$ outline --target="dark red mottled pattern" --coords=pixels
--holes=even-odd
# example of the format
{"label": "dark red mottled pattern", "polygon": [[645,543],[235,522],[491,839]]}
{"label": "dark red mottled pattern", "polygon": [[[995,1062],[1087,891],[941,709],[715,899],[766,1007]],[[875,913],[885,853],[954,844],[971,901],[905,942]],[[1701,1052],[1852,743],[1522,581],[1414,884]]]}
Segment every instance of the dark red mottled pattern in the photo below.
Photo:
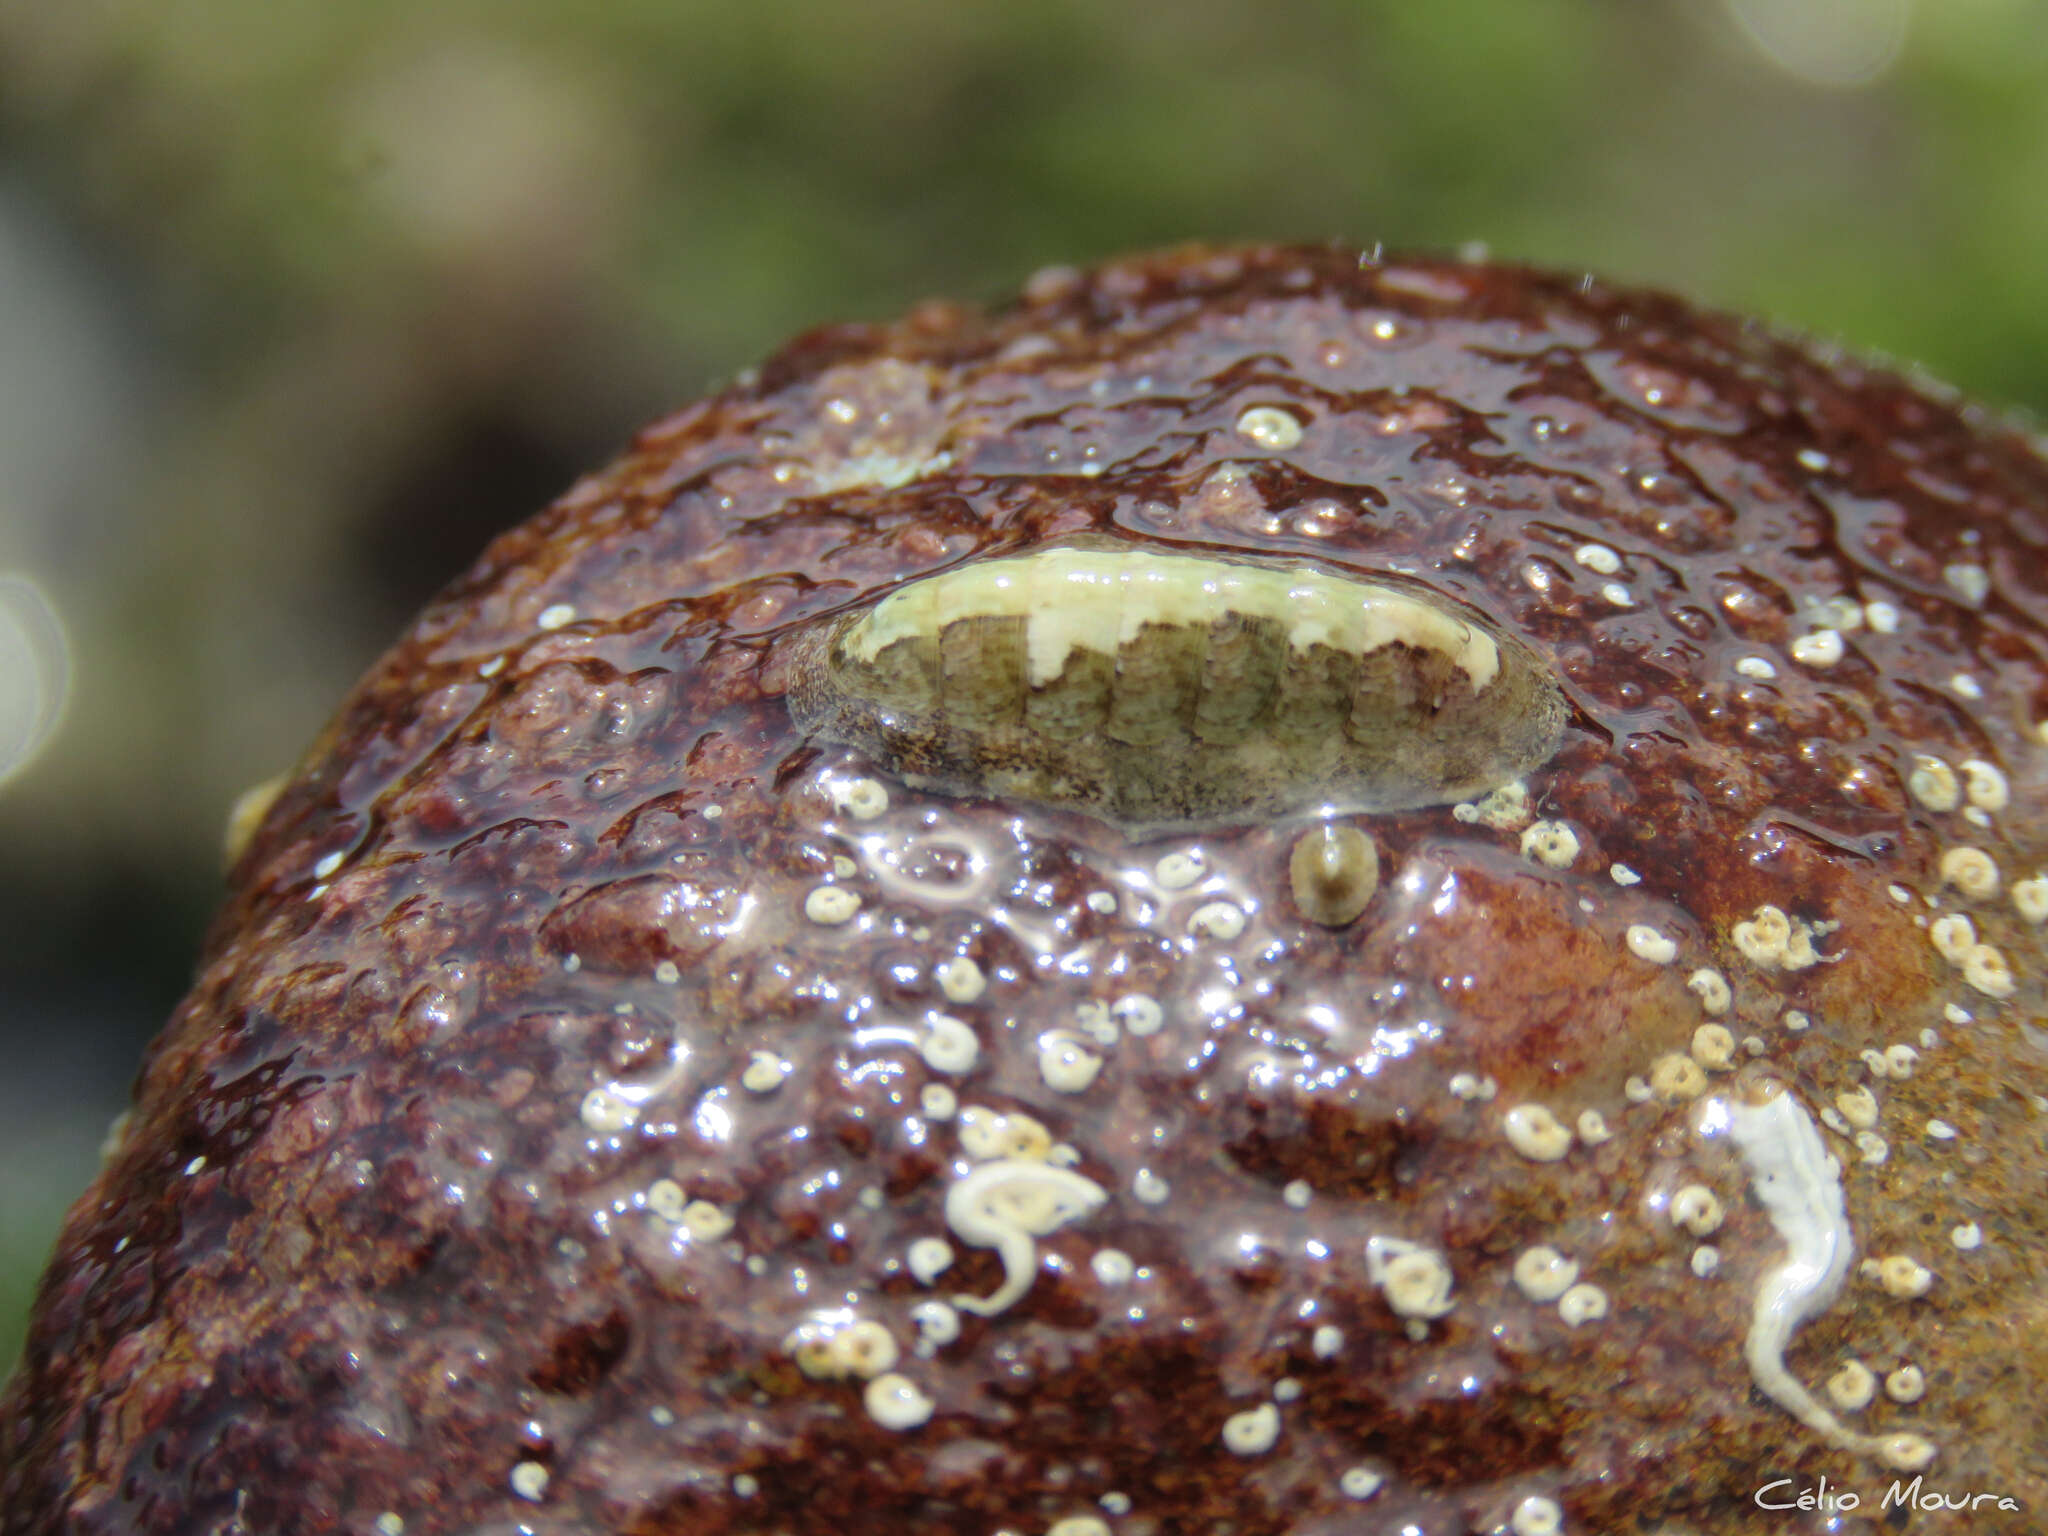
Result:
{"label": "dark red mottled pattern", "polygon": [[[1281,249],[1186,250],[1040,279],[998,315],[932,304],[896,324],[815,331],[728,391],[648,428],[625,457],[489,548],[345,701],[238,864],[191,993],[151,1049],[128,1130],[65,1226],[0,1416],[0,1534],[365,1533],[386,1510],[424,1532],[1033,1536],[1121,1491],[1117,1535],[1500,1528],[1523,1493],[1554,1493],[1572,1531],[1790,1532],[1747,1502],[1763,1470],[1854,1480],[1858,1469],[1752,1390],[1739,1351],[1754,1282],[1779,1247],[1732,1161],[1701,1151],[1678,1111],[1626,1104],[1622,1085],[1703,1021],[1684,974],[1715,963],[1736,983],[1735,1035],[1769,1034],[1768,1066],[1819,1112],[1863,1051],[1940,1027],[1944,1044],[1888,1100],[1889,1163],[1844,1175],[1864,1250],[1931,1254],[1942,1288],[1916,1309],[1853,1292],[1801,1333],[1793,1370],[1816,1386],[1846,1353],[1910,1352],[1931,1384],[1911,1423],[1941,1444],[1943,1482],[2046,1499],[2037,1413],[2048,1370],[2044,1218],[2040,938],[2005,907],[1981,920],[2021,977],[2004,1006],[1966,994],[1887,887],[1934,893],[1941,849],[1974,839],[2016,880],[2046,858],[2048,473],[2036,444],[1915,382],[1665,298],[1515,268]],[[1232,888],[1260,902],[1239,943],[1205,946],[1080,900],[1158,855],[1081,816],[930,798],[944,825],[1001,852],[986,888],[940,863],[909,896],[861,877],[868,932],[806,924],[802,898],[849,845],[818,774],[852,766],[890,783],[894,837],[923,797],[795,738],[779,696],[791,635],[904,579],[1078,530],[1408,574],[1483,609],[1556,663],[1577,716],[1531,795],[1587,844],[1562,874],[1441,807],[1372,819],[1387,885],[1360,923],[1333,934],[1298,921],[1283,894],[1289,828],[1256,826],[1201,840]],[[859,1045],[861,1028],[938,1005],[929,962],[970,953],[992,978],[963,1100],[1035,1114],[1113,1197],[1102,1215],[1043,1239],[1031,1293],[928,1361],[911,1356],[904,1244],[944,1232],[945,1139],[904,1128],[931,1073],[912,1051]],[[937,1416],[909,1433],[872,1423],[855,1384],[808,1382],[778,1347],[804,1310],[789,1270],[888,1317]],[[1121,1043],[1087,1094],[1050,1093],[1028,1042],[1083,1001],[1144,989],[1168,1004],[1167,1030]],[[1393,1219],[1451,1257],[1459,1308],[1414,1341],[1363,1277],[1363,1239]],[[1682,1164],[1730,1205],[1722,1278],[1706,1287],[1638,1207],[1642,1188]],[[1569,1331],[1504,1282],[1515,1253],[1540,1240],[1575,1247],[1614,1298],[1604,1326]],[[2001,764],[2014,798],[1989,831],[1928,815],[1903,788],[1913,752]],[[1726,934],[1762,902],[1844,926],[1822,946],[1847,958],[1794,976],[1742,968]],[[1517,1159],[1494,1122],[1523,1098],[1603,1109],[1618,1135],[1552,1166]],[[705,1243],[679,1255],[637,1200],[662,1176],[729,1211],[760,1276]],[[1858,629],[1824,672],[1786,658],[1818,602],[1843,594],[1897,605],[1897,634]],[[1287,1375],[1304,1388],[1271,1455],[1229,1455],[1219,1427]],[[637,1125],[603,1137],[577,1118],[583,1094],[611,1079],[659,1086]],[[1105,1243],[1153,1269],[1140,1324],[1088,1270]],[[1309,423],[1299,447],[1262,450],[1232,428],[1252,404],[1292,405]],[[1660,924],[1686,951],[1672,968],[1635,962],[1616,940],[1629,922]],[[960,1243],[938,1293],[995,1288],[995,1257]],[[735,1087],[759,1047],[796,1063],[772,1095]],[[1336,1492],[1354,1460],[1391,1473],[1371,1505]],[[1312,1354],[1302,1297],[1348,1341],[1335,1362]],[[872,455],[925,468],[890,488],[845,467]],[[1937,1114],[1963,1129],[1958,1150],[1929,1152],[1910,1128]],[[1491,1105],[1444,1092],[1454,1070],[1497,1078]],[[1091,958],[1063,971],[1017,935],[1028,929]],[[1573,562],[1595,538],[1627,562],[1613,579]],[[1988,600],[1964,602],[1944,568],[1987,570]],[[1158,1209],[1128,1194],[1140,1165],[1173,1185]],[[528,1459],[551,1470],[537,1503],[507,1480]],[[1988,1240],[1964,1256],[1942,1234],[1969,1214]],[[1409,1055],[1373,1054],[1378,1029],[1411,1032]],[[1203,1018],[1193,1000],[1223,982],[1234,1009]],[[1318,1191],[1307,1212],[1277,1198],[1294,1178]],[[1733,671],[1751,653],[1775,660],[1775,682]],[[1786,1006],[1814,1015],[1804,1037],[1774,1027]]]}

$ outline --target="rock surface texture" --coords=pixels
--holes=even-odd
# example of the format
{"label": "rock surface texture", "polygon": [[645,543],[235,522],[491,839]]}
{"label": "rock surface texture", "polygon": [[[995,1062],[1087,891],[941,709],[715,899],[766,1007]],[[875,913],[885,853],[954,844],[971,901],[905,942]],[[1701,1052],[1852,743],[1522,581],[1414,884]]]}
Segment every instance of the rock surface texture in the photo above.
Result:
{"label": "rock surface texture", "polygon": [[[893,325],[820,330],[716,397],[647,430],[623,459],[493,546],[374,669],[250,832],[192,992],[154,1046],[100,1178],[70,1215],[0,1412],[0,1533],[350,1533],[354,1536],[1273,1536],[1880,1531],[1892,1481],[1978,1502],[1970,1531],[2037,1531],[2048,1517],[2048,946],[2048,470],[2040,445],[1927,386],[1662,297],[1495,266],[1259,248],[1182,251],[1038,277],[999,314],[934,304]],[[1211,791],[1281,718],[1335,732],[1404,790],[1171,820],[1182,777]],[[1019,606],[968,567],[1056,546],[1088,550],[1121,629],[1065,591]],[[856,644],[855,730],[805,733],[790,710],[830,633]],[[1434,721],[1478,733],[1542,702],[1507,781],[1476,786]],[[1282,590],[1400,592],[1395,623],[1315,636]],[[1258,590],[1196,625],[1131,594],[1222,566]],[[1097,814],[1145,771],[1147,740],[1178,767],[1144,786],[1145,826]],[[1082,793],[1036,756],[1056,736],[1115,782]],[[1529,660],[1511,696],[1486,691],[1488,647]],[[950,572],[943,594],[865,621],[886,594]]]}

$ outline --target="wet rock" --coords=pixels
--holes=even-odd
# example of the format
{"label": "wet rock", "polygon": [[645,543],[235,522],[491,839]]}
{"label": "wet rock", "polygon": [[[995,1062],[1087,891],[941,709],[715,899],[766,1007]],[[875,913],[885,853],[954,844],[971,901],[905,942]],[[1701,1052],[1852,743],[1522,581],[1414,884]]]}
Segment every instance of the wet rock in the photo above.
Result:
{"label": "wet rock", "polygon": [[[2048,472],[2038,444],[1918,383],[1662,297],[1492,265],[1365,261],[1337,249],[1194,250],[1063,275],[999,314],[932,306],[897,324],[815,332],[724,393],[648,429],[624,458],[494,545],[363,680],[292,780],[249,825],[193,991],[156,1043],[103,1175],[70,1215],[0,1414],[0,1531],[951,1535],[1571,1531],[1871,1530],[1892,1479],[1978,1496],[1972,1529],[2026,1531],[2048,1505],[2038,1403],[2048,1382],[2048,1035],[2043,1034],[2048,788]],[[1276,592],[1395,587],[1531,657],[1565,722],[1518,778],[1454,803],[1320,803],[1286,763],[1287,803],[1121,826],[1050,776],[1027,728],[934,772],[885,728],[807,733],[788,705],[817,646],[909,583],[1059,544],[1264,571],[1253,640],[1224,611],[1200,638],[1074,621],[1058,681],[1119,704],[1087,728],[1254,752],[1277,683],[1390,700],[1368,749],[1449,779],[1440,720],[1485,711],[1482,658],[1432,629],[1316,644]],[[978,579],[971,611],[918,621],[926,691],[1001,668],[1000,708],[1029,708],[1037,683]],[[1354,846],[1364,836],[1379,880],[1303,875],[1299,848]],[[1835,1507],[1760,1511],[1755,1490],[1792,1501],[1827,1478]]]}

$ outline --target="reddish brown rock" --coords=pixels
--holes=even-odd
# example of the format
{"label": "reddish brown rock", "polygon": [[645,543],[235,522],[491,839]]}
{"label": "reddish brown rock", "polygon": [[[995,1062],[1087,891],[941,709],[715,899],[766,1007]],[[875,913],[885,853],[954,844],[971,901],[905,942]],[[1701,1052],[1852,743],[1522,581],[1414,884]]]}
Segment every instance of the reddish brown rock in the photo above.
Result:
{"label": "reddish brown rock", "polygon": [[[1665,298],[1499,267],[1264,249],[1179,252],[1037,279],[1001,314],[930,305],[897,325],[817,331],[729,390],[648,430],[625,458],[495,545],[366,678],[253,832],[191,994],[156,1044],[104,1174],[70,1216],[0,1414],[0,1533],[457,1533],[713,1536],[1140,1536],[1876,1530],[1894,1477],[1980,1501],[1972,1531],[2039,1529],[2048,1369],[2047,951],[2048,475],[2040,445],[1918,383]],[[1290,852],[1316,812],[1133,839],[1080,811],[918,791],[887,761],[799,735],[783,699],[806,634],[911,579],[1084,532],[1171,554],[1290,560],[1437,593],[1528,645],[1559,678],[1572,714],[1559,750],[1518,785],[1471,804],[1344,815],[1373,841],[1380,882],[1355,922],[1307,922],[1290,890]],[[1826,1480],[1861,1507],[1766,1513]]]}

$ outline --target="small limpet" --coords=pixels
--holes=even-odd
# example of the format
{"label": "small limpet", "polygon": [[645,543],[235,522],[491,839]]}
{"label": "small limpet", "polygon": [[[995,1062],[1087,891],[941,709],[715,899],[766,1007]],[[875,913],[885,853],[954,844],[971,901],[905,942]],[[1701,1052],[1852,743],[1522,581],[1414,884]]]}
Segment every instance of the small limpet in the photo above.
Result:
{"label": "small limpet", "polygon": [[1324,927],[1343,927],[1356,920],[1370,902],[1379,884],[1379,860],[1371,837],[1351,825],[1325,823],[1303,834],[1295,843],[1289,859],[1290,889],[1301,915]]}

